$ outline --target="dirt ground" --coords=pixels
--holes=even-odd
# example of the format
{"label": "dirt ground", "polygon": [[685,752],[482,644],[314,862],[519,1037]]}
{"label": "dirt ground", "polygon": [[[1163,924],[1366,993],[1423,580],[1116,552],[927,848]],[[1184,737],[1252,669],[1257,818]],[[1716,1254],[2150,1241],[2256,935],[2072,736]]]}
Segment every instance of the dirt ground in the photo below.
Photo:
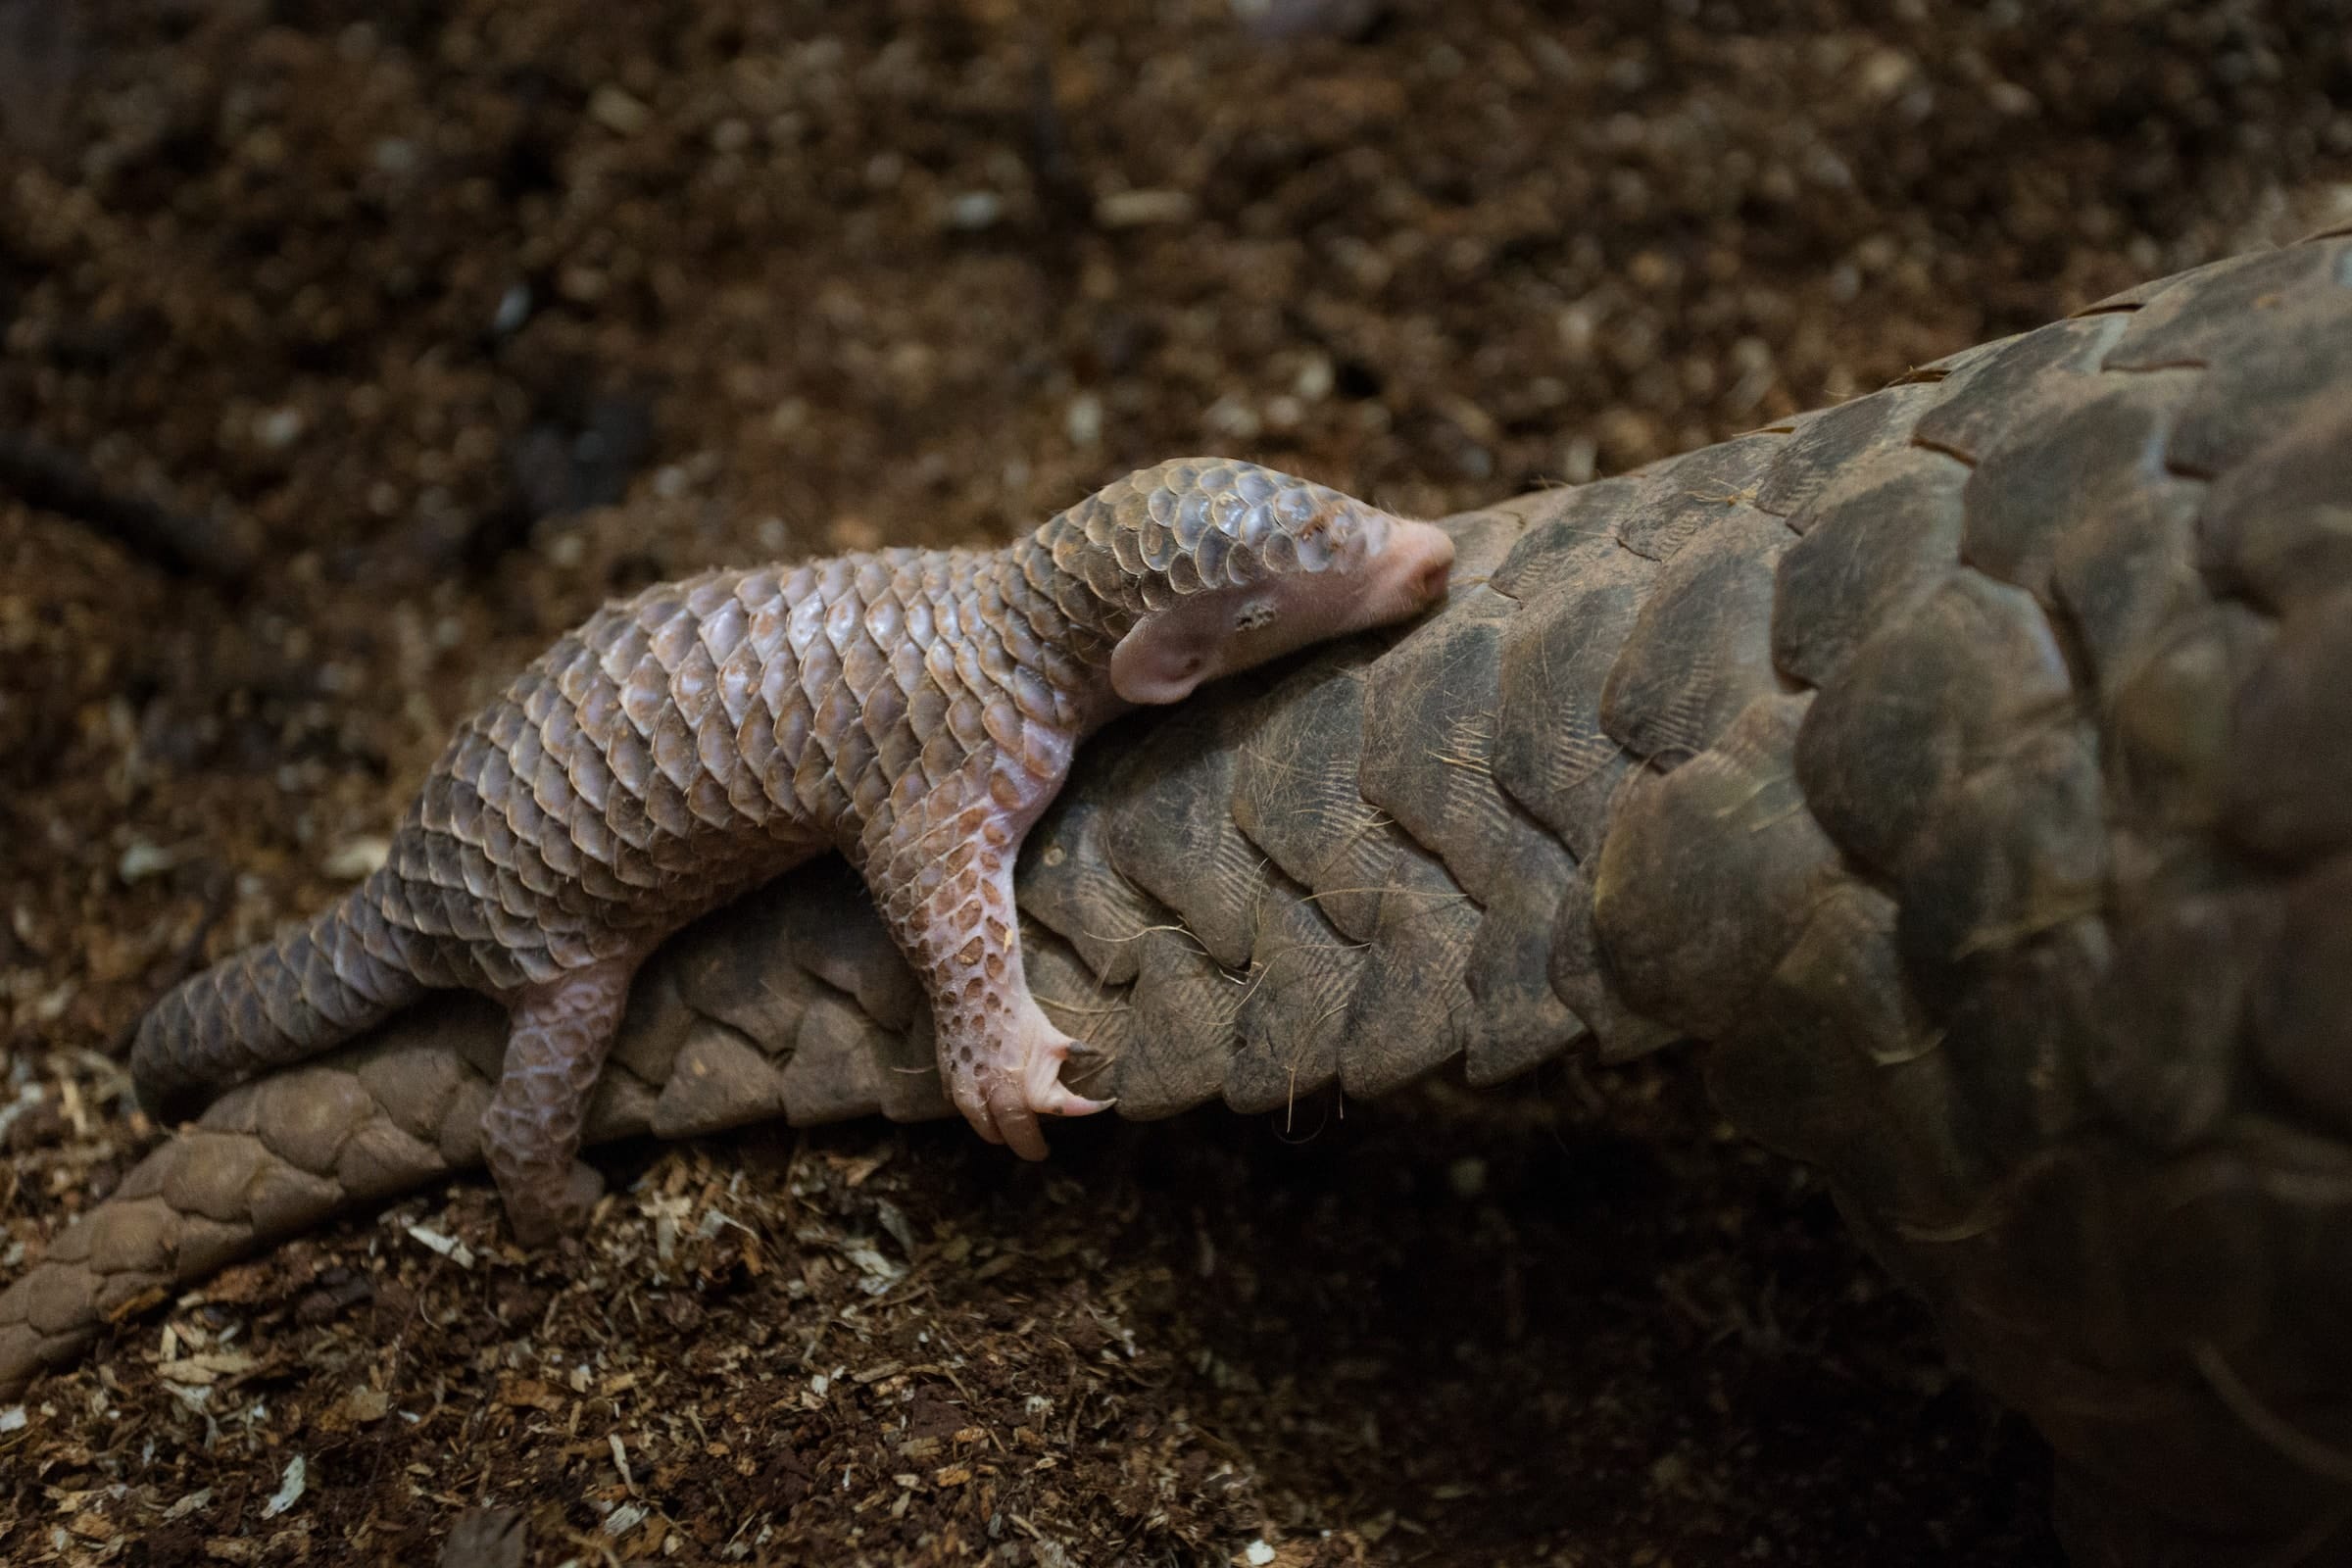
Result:
{"label": "dirt ground", "polygon": [[[2332,3],[1591,0],[1558,6],[1362,0],[918,0],[852,5],[751,0],[0,0],[0,1281],[13,1277],[154,1140],[111,1058],[140,1008],[173,979],[329,897],[362,869],[456,718],[606,594],[707,564],[877,543],[1001,539],[1123,468],[1190,448],[1256,456],[1427,514],[1625,467],[1840,397],[2153,274],[2312,227],[2352,202],[2352,31]],[[616,1156],[612,1212],[586,1241],[524,1257],[478,1184],[434,1192],[282,1250],[147,1316],[0,1418],[0,1557],[10,1563],[428,1562],[468,1508],[521,1509],[533,1563],[1481,1564],[2052,1564],[2046,1457],[1946,1366],[1923,1315],[1855,1251],[1815,1184],[1721,1132],[1685,1054],[1615,1072],[1563,1069],[1485,1098],[1438,1085],[1390,1104],[1061,1131],[1051,1165],[1023,1169],[956,1127],[768,1132]]]}

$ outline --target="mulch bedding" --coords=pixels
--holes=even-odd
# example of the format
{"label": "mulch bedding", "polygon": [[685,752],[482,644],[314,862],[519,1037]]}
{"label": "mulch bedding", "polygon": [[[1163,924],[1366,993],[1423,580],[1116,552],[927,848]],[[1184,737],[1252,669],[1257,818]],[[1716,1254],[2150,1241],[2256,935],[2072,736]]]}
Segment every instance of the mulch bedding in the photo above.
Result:
{"label": "mulch bedding", "polygon": [[[2153,274],[2317,225],[2352,196],[2352,48],[2335,6],[2313,4],[1396,3],[1368,0],[564,4],[555,0],[0,0],[0,1280],[14,1276],[154,1142],[113,1059],[137,1010],[174,977],[330,897],[367,863],[454,721],[604,596],[708,564],[870,545],[1001,539],[1121,469],[1189,448],[1270,460],[1425,514],[1625,467],[1834,399]],[[95,1357],[0,1411],[0,1558],[13,1563],[403,1562],[556,1563],[2050,1564],[2047,1458],[1945,1364],[1924,1316],[1856,1252],[1817,1185],[1720,1127],[1685,1054],[1620,1070],[1561,1067],[1486,1097],[1439,1084],[1376,1107],[1317,1099],[1279,1118],[1064,1128],[1048,1166],[1020,1168],[959,1128],[782,1130],[620,1154],[594,1233],[537,1256],[513,1249],[481,1185],[435,1191],[277,1250],[120,1328]]]}

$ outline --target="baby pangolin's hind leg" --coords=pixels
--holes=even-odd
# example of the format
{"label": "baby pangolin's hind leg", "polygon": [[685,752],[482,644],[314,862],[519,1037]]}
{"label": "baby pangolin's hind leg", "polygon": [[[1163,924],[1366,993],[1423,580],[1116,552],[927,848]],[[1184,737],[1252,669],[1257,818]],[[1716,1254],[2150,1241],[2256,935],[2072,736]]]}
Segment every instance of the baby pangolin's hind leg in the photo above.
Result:
{"label": "baby pangolin's hind leg", "polygon": [[606,960],[518,992],[511,1000],[511,1033],[499,1085],[481,1122],[486,1158],[499,1187],[516,1239],[534,1247],[581,1228],[602,1190],[602,1178],[577,1157],[587,1107],[619,1024],[637,960],[633,958]]}

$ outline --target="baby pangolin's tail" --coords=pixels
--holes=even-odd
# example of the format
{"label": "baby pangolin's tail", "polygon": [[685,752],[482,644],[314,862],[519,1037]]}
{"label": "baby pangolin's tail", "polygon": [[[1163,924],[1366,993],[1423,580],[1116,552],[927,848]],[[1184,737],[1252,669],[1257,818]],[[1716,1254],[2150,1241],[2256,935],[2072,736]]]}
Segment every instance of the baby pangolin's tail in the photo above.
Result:
{"label": "baby pangolin's tail", "polygon": [[406,969],[368,951],[361,927],[375,907],[374,877],[341,902],[269,943],[250,948],[173,988],[140,1020],[131,1053],[132,1072],[141,1102],[158,1115],[183,1116],[238,1082],[273,1068],[304,1060],[342,1043],[423,995],[426,987]]}

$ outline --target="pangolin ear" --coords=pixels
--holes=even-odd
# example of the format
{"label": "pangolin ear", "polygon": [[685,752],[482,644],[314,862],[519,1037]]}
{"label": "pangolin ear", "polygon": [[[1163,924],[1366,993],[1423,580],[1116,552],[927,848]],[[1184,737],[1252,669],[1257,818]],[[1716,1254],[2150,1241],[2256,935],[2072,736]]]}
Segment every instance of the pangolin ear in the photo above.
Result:
{"label": "pangolin ear", "polygon": [[1183,701],[1208,676],[1214,648],[1212,623],[1200,615],[1185,613],[1183,610],[1157,612],[1143,618],[1123,637],[1111,653],[1110,671],[1113,689],[1122,700],[1141,706],[1161,706]]}

